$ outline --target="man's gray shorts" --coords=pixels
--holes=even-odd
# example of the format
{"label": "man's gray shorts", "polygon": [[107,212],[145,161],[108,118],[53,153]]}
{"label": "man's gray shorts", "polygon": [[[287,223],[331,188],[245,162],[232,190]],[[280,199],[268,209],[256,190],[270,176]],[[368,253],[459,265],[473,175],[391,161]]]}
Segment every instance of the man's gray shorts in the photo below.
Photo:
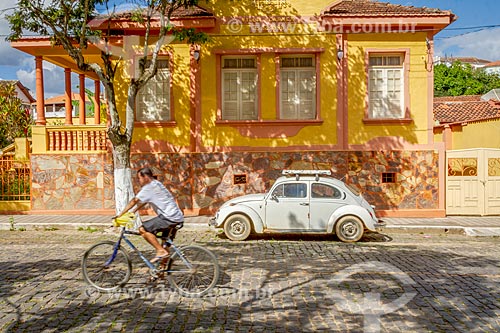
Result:
{"label": "man's gray shorts", "polygon": [[160,216],[157,216],[149,220],[145,221],[144,221],[142,225],[146,231],[155,234],[159,232],[160,230],[169,228],[169,227],[177,225],[184,222],[174,222],[164,218]]}

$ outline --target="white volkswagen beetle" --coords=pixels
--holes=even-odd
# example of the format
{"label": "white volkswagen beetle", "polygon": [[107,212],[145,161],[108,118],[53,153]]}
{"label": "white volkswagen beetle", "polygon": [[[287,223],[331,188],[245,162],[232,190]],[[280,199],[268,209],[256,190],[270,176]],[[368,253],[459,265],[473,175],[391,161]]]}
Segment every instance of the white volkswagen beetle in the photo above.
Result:
{"label": "white volkswagen beetle", "polygon": [[232,240],[245,240],[252,233],[276,232],[285,233],[334,233],[342,242],[356,242],[362,237],[365,230],[375,231],[379,224],[373,207],[364,199],[360,193],[339,180],[326,176],[332,174],[327,170],[283,170],[284,176],[278,178],[268,193],[246,195],[229,200],[221,206],[209,223],[212,227],[223,228],[227,237]]}

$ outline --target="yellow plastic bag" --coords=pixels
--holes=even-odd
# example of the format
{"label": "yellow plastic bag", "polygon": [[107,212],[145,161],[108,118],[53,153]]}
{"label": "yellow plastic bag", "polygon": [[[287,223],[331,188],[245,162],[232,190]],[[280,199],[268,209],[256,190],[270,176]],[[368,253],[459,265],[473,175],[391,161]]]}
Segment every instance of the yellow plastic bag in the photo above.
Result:
{"label": "yellow plastic bag", "polygon": [[114,219],[114,221],[113,225],[119,227],[124,226],[127,228],[132,228],[134,224],[135,214],[131,212],[127,212],[121,216]]}

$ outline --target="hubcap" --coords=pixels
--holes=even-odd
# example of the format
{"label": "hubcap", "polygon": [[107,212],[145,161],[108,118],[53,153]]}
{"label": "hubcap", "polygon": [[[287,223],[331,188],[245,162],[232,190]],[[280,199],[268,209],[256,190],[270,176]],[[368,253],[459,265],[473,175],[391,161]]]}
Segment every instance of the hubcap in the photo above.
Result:
{"label": "hubcap", "polygon": [[236,235],[240,235],[245,232],[245,228],[244,224],[239,221],[236,221],[232,223],[231,228],[232,233]]}
{"label": "hubcap", "polygon": [[342,232],[344,236],[349,237],[353,237],[357,234],[358,230],[355,224],[351,222],[346,222],[348,223],[343,224],[342,228]]}

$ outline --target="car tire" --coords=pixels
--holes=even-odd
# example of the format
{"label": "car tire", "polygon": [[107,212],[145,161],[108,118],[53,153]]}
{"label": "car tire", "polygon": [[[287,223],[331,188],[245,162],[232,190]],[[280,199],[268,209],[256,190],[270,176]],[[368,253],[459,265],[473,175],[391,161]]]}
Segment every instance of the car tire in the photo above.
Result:
{"label": "car tire", "polygon": [[226,236],[230,239],[234,241],[242,241],[248,238],[251,232],[251,223],[248,217],[244,215],[240,214],[235,214],[226,219],[224,226],[224,231]]}
{"label": "car tire", "polygon": [[338,220],[335,226],[335,232],[337,236],[342,242],[346,242],[350,243],[353,242],[357,242],[363,236],[364,230],[364,226],[361,220],[354,216],[345,216]]}

